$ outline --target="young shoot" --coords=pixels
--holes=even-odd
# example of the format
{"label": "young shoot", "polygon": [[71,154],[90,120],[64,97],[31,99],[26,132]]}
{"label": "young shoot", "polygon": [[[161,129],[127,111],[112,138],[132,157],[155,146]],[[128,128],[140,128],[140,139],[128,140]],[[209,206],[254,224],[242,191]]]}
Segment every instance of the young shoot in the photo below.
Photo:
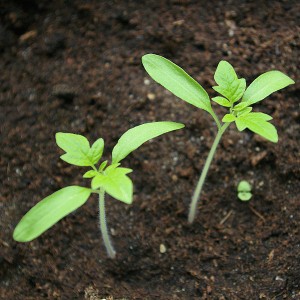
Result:
{"label": "young shoot", "polygon": [[126,175],[133,171],[132,169],[121,167],[120,162],[129,154],[147,141],[168,132],[184,128],[183,124],[172,122],[154,122],[140,125],[129,130],[122,135],[115,146],[112,151],[112,161],[109,166],[107,159],[99,164],[104,148],[104,141],[101,137],[90,146],[89,141],[83,136],[76,134],[60,132],[56,134],[56,143],[66,153],[61,156],[61,159],[70,164],[83,167],[88,167],[91,169],[83,174],[83,178],[91,179],[91,188],[76,186],[69,186],[59,190],[42,200],[27,212],[20,221],[14,230],[13,237],[17,242],[27,242],[31,241],[39,236],[64,217],[72,212],[84,204],[92,193],[98,194],[99,198],[99,208],[100,228],[105,246],[109,257],[114,258],[116,253],[111,243],[106,223],[105,204],[105,193],[122,202],[128,204],[132,204],[133,190],[133,185],[131,179]]}
{"label": "young shoot", "polygon": [[252,194],[251,192],[252,188],[250,184],[247,181],[243,180],[239,182],[237,189],[238,194],[238,198],[242,201],[248,201],[252,198]]}
{"label": "young shoot", "polygon": [[207,158],[192,198],[189,213],[188,220],[191,224],[195,218],[197,206],[205,179],[218,145],[222,136],[231,123],[235,123],[238,130],[241,131],[248,129],[268,140],[275,143],[278,141],[277,129],[269,122],[273,118],[265,113],[252,111],[252,105],[262,100],[274,92],[294,83],[294,81],[286,75],[279,71],[274,70],[264,73],[258,77],[246,88],[246,82],[244,78],[238,78],[234,69],[227,61],[220,61],[214,75],[215,82],[218,84],[212,88],[221,95],[211,99],[218,104],[228,109],[228,113],[224,115],[221,122],[213,110],[209,96],[202,86],[191,77],[181,68],[166,58],[153,54],[148,54],[143,56],[142,61],[144,67],[150,76],[158,83],[183,100],[209,113],[215,121],[218,130],[214,141]]}

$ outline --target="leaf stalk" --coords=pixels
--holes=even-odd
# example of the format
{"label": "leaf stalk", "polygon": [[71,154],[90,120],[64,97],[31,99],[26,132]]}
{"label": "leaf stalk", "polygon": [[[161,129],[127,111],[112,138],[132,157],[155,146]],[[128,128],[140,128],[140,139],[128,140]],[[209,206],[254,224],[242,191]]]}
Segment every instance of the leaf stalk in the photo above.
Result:
{"label": "leaf stalk", "polygon": [[219,119],[213,110],[212,109],[211,113],[210,113],[217,125],[219,131],[220,131],[222,126],[219,120]]}

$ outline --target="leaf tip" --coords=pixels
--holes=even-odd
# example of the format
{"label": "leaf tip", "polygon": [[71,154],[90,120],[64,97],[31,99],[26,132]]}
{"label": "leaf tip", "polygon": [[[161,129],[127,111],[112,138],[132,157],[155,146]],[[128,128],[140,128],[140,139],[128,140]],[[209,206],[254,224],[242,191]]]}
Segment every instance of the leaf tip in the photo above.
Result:
{"label": "leaf tip", "polygon": [[147,60],[148,60],[155,56],[159,56],[158,55],[150,53],[143,55],[141,61],[142,59],[142,64],[145,65],[143,64],[147,62]]}
{"label": "leaf tip", "polygon": [[22,223],[22,219],[17,225],[13,233],[13,239],[18,242],[22,242],[23,243],[32,241],[35,237],[30,236],[26,230],[24,230],[24,223]]}

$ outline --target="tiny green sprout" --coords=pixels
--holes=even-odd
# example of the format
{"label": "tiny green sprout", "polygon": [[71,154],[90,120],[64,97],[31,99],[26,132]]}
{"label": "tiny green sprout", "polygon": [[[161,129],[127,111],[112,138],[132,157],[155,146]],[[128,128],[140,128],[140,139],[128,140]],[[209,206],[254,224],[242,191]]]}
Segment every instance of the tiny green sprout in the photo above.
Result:
{"label": "tiny green sprout", "polygon": [[105,204],[105,193],[122,202],[128,204],[132,204],[133,192],[133,185],[131,179],[126,175],[133,171],[128,168],[120,167],[120,161],[147,141],[163,134],[169,132],[183,128],[183,124],[172,122],[153,122],[140,125],[130,129],[122,135],[115,146],[112,151],[112,162],[109,166],[107,160],[103,161],[97,169],[97,165],[101,159],[104,148],[104,140],[100,138],[94,142],[91,147],[88,140],[83,136],[77,134],[56,132],[56,143],[66,153],[61,156],[61,159],[70,164],[85,167],[90,167],[91,169],[84,173],[83,178],[91,179],[91,188],[76,186],[69,186],[59,190],[42,200],[27,212],[22,218],[14,230],[13,237],[17,242],[28,242],[38,237],[64,217],[84,204],[88,199],[92,192],[99,195],[99,214],[100,228],[105,246],[109,257],[114,258],[116,253],[111,243],[106,223]]}
{"label": "tiny green sprout", "polygon": [[242,201],[249,201],[251,199],[252,195],[251,190],[251,186],[247,181],[243,180],[241,181],[240,181],[237,188],[238,194],[238,198]]}
{"label": "tiny green sprout", "polygon": [[192,198],[189,213],[188,220],[191,224],[195,218],[197,206],[205,179],[218,145],[222,136],[231,123],[235,123],[238,130],[241,131],[248,129],[268,140],[275,143],[278,141],[277,129],[269,122],[273,118],[265,113],[252,111],[252,105],[264,99],[272,93],[295,83],[291,78],[279,71],[274,70],[264,73],[258,77],[246,88],[246,82],[244,78],[238,78],[234,68],[226,61],[220,61],[214,74],[214,78],[217,85],[212,88],[221,95],[211,98],[214,102],[228,109],[228,113],[224,115],[221,122],[212,107],[209,95],[202,86],[178,66],[169,60],[161,56],[153,54],[147,54],[142,57],[142,62],[145,69],[153,79],[178,97],[196,107],[204,110],[210,114],[217,125],[218,131],[210,151],[207,158]]}

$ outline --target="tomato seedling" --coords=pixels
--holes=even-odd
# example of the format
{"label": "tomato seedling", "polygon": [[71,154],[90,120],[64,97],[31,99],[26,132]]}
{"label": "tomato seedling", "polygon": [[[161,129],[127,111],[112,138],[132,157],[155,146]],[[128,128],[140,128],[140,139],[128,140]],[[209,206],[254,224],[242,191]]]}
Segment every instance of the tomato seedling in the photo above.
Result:
{"label": "tomato seedling", "polygon": [[112,151],[112,161],[109,166],[107,160],[103,161],[98,167],[96,166],[101,158],[104,148],[104,140],[101,138],[95,141],[91,147],[88,140],[83,136],[70,133],[62,133],[60,132],[56,134],[56,143],[65,153],[60,158],[66,162],[73,165],[92,168],[83,174],[83,178],[91,178],[91,188],[76,186],[69,186],[59,190],[42,200],[27,212],[20,221],[14,230],[13,237],[17,242],[27,242],[31,241],[39,236],[64,217],[84,204],[88,199],[92,192],[99,195],[99,209],[100,227],[104,243],[109,257],[114,258],[116,253],[111,243],[106,223],[105,204],[105,192],[114,198],[127,204],[131,204],[133,195],[133,185],[131,180],[127,175],[132,169],[120,167],[120,161],[137,148],[147,141],[168,132],[184,128],[183,124],[172,122],[154,122],[140,125],[130,129],[122,135],[115,146]]}
{"label": "tomato seedling", "polygon": [[249,201],[251,199],[252,195],[251,191],[252,189],[251,185],[247,182],[247,181],[243,180],[239,182],[237,189],[238,194],[238,198],[242,201]]}
{"label": "tomato seedling", "polygon": [[181,68],[169,60],[161,56],[153,54],[147,54],[142,57],[142,62],[149,75],[157,82],[181,99],[195,106],[208,112],[212,117],[217,125],[218,131],[207,158],[192,198],[189,212],[188,221],[192,223],[195,217],[197,205],[206,176],[220,140],[222,136],[231,123],[235,123],[238,130],[241,131],[248,129],[270,141],[276,143],[278,140],[277,129],[269,122],[273,118],[265,113],[257,112],[252,112],[252,105],[262,100],[274,92],[295,83],[291,78],[279,71],[274,70],[264,73],[258,77],[246,88],[246,82],[244,78],[238,78],[234,69],[227,61],[220,61],[214,74],[214,78],[217,85],[212,88],[221,95],[211,99],[221,106],[228,108],[228,113],[224,115],[221,122],[213,110],[209,96],[202,86],[191,77]]}

